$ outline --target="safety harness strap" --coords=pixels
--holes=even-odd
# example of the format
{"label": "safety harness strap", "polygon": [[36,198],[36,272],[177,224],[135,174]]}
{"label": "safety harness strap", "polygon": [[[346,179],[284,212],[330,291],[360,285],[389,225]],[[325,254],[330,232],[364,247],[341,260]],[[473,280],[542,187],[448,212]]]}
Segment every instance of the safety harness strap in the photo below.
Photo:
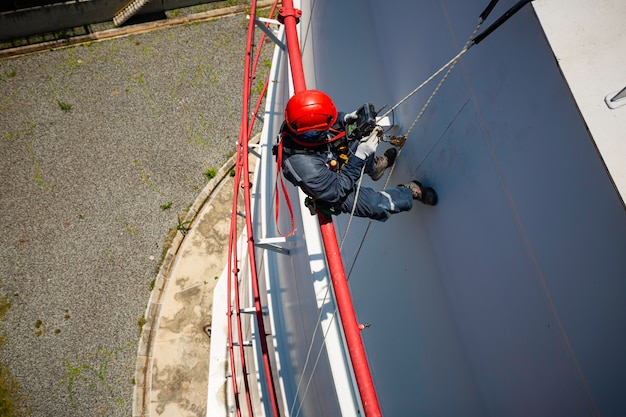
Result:
{"label": "safety harness strap", "polygon": [[[326,141],[321,141],[313,143],[303,141],[299,139],[294,135],[289,135],[289,138],[295,143],[306,148],[316,147],[322,145],[330,143],[335,141],[345,136],[347,132],[343,131],[344,132],[339,132]],[[281,135],[281,143],[282,141],[282,133]],[[337,132],[336,130],[332,133]]]}
{"label": "safety harness strap", "polygon": [[[277,170],[275,188],[275,219],[277,231],[280,235],[286,238],[291,237],[295,232],[295,221],[292,207],[284,182],[282,171],[282,162],[283,142],[282,137],[278,144],[277,155]],[[283,235],[280,231],[278,219],[279,221],[280,194],[278,190],[278,184],[280,180],[281,188],[289,211],[291,224],[291,230],[287,235]]]}

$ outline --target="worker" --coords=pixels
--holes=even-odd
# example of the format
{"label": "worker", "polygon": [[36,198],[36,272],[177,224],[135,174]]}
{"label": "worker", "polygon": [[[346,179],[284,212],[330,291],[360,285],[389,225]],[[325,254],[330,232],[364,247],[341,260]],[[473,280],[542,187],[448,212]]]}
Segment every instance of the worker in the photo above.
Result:
{"label": "worker", "polygon": [[418,181],[413,181],[380,191],[367,187],[362,187],[356,192],[362,169],[374,180],[381,179],[386,168],[394,164],[397,153],[396,148],[390,148],[381,156],[374,156],[382,134],[382,129],[378,125],[365,137],[348,140],[345,129],[357,120],[358,116],[356,112],[346,114],[338,111],[330,97],[320,90],[306,90],[295,94],[289,101],[285,109],[285,121],[281,127],[280,144],[277,151],[282,153],[278,159],[282,161],[281,167],[285,178],[295,185],[300,187],[309,197],[306,202],[312,212],[321,211],[328,214],[351,213],[354,207],[354,215],[382,221],[386,221],[392,214],[410,210],[416,200],[428,205],[435,205],[437,201],[437,193],[430,187],[425,187]]}

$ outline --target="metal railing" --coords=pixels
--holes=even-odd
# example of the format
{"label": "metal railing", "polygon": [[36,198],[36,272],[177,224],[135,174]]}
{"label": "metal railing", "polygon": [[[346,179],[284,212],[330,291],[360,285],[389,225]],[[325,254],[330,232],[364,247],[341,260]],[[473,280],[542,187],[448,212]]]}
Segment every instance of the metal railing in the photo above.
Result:
{"label": "metal railing", "polygon": [[[252,55],[254,47],[254,37],[256,2],[252,0],[246,50],[242,117],[237,152],[233,206],[229,247],[228,269],[229,273],[228,296],[231,301],[228,311],[228,331],[232,386],[234,390],[236,415],[241,416],[244,408],[250,416],[254,415],[250,383],[248,376],[249,370],[246,361],[242,328],[239,280],[241,266],[236,247],[239,236],[237,225],[237,204],[241,191],[244,203],[244,210],[248,263],[254,309],[256,332],[261,349],[262,372],[267,388],[268,400],[273,416],[279,416],[278,397],[274,382],[274,372],[270,361],[260,293],[253,233],[253,220],[251,214],[248,145],[258,107],[252,114],[249,110],[250,89],[257,60],[252,65]],[[360,333],[363,327],[357,322],[338,243],[332,219],[329,215],[318,213],[318,220],[338,311],[340,315],[348,351],[366,417],[382,416]],[[278,18],[285,28],[289,60],[295,93],[306,90],[306,86],[297,31],[297,24],[302,12],[294,7],[292,0],[287,0],[282,2]],[[243,384],[241,389],[239,378]],[[236,352],[238,347],[238,359]]]}

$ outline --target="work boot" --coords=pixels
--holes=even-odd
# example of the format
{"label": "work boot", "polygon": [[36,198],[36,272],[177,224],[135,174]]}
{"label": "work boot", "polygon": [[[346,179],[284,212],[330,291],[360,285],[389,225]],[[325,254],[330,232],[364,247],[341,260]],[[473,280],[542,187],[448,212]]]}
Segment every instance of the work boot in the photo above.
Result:
{"label": "work boot", "polygon": [[373,171],[369,176],[375,181],[379,180],[383,176],[385,169],[393,165],[395,161],[397,154],[397,150],[394,148],[390,148],[385,151],[383,155],[376,157],[375,163],[375,167]]}
{"label": "work boot", "polygon": [[437,194],[433,188],[429,187],[425,187],[418,181],[412,181],[405,184],[400,185],[407,188],[412,192],[413,199],[421,202],[427,205],[431,205],[433,206],[437,204],[438,198]]}

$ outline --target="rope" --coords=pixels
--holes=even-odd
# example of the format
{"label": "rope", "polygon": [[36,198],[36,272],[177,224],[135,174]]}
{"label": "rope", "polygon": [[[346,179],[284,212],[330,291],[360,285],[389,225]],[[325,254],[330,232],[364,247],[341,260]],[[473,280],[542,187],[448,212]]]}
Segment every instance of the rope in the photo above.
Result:
{"label": "rope", "polygon": [[339,247],[340,251],[343,249],[343,245],[346,238],[353,219],[356,206],[358,199],[362,181],[364,175],[365,165],[364,165],[361,170],[359,179],[355,193],[355,200],[346,226],[346,230],[344,231],[341,242]]}
{"label": "rope", "polygon": [[455,62],[466,52],[470,49],[472,45],[464,48],[453,58],[433,74],[426,80],[412,91],[406,96],[393,106],[386,112],[381,117],[381,119],[385,117],[406,101],[416,93],[449,66]]}
{"label": "rope", "polygon": [[[437,93],[452,71],[455,67],[461,57],[474,45],[473,41],[474,37],[482,25],[484,19],[481,17],[478,24],[459,53],[408,94],[381,116],[382,119],[388,115],[419,91],[426,85],[447,68],[449,69],[444,75],[429,97],[404,135],[407,138],[417,123],[421,118]],[[346,239],[349,228],[352,221],[358,198],[358,194],[360,189],[364,170],[362,170],[356,191],[353,207],[346,229],[342,238],[342,243],[339,249],[343,249],[343,243]],[[360,241],[357,251],[347,276],[349,278],[358,258],[360,252],[369,233],[373,220],[370,219],[367,226],[364,234]],[[390,168],[387,174],[385,183],[382,188],[386,189],[387,187],[403,148],[401,147],[398,151],[394,163]]]}
{"label": "rope", "polygon": [[[294,416],[293,409],[295,405],[295,398],[290,411],[290,415],[297,417],[299,416],[306,397],[321,355],[324,349],[327,335],[331,328],[332,320],[333,322],[339,310],[336,306],[331,316],[329,324],[327,328],[322,337],[322,342],[318,352],[305,388],[304,390],[303,397]],[[297,393],[299,391],[302,380],[304,376],[304,371],[306,368],[306,364],[305,366],[298,385]],[[313,337],[307,355],[307,362],[308,362],[311,349],[313,345]],[[314,334],[316,333],[319,326],[316,326],[316,330]],[[326,298],[326,294],[324,299]],[[320,310],[320,312],[324,310]]]}
{"label": "rope", "polygon": [[[434,97],[438,92],[443,84],[447,79],[463,54],[468,51],[473,44],[474,37],[479,30],[483,22],[481,18],[478,24],[466,42],[462,50],[450,61],[446,65],[436,72],[436,74],[440,74],[444,68],[449,67],[447,71],[437,85],[430,96],[427,100],[409,128],[406,132],[404,136],[408,137],[411,132],[417,123],[421,118],[432,101]],[[387,187],[388,183],[395,168],[395,160],[394,163],[390,169],[385,183],[383,189]],[[402,148],[400,148],[397,155],[396,162],[402,151]],[[419,90],[414,90],[411,95],[418,91]],[[430,80],[435,77],[432,76],[428,79]],[[403,99],[405,101],[410,95]]]}

